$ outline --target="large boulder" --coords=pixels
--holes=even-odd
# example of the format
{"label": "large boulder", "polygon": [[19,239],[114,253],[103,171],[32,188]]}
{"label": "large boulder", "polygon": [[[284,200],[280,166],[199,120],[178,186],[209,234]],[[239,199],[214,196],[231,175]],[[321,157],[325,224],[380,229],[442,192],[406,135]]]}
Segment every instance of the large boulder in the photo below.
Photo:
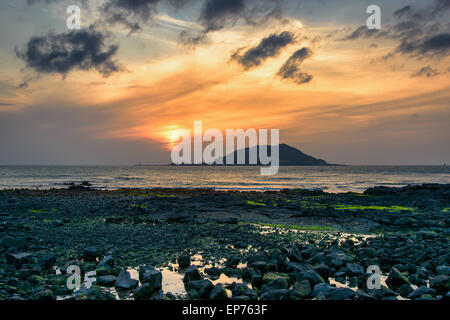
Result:
{"label": "large boulder", "polygon": [[86,247],[83,252],[83,258],[87,261],[96,261],[97,257],[101,256],[100,255],[99,250],[94,246],[88,246],[90,247]]}
{"label": "large boulder", "polygon": [[115,285],[115,289],[126,290],[134,289],[138,286],[139,282],[140,281],[133,279],[132,280],[130,274],[127,270],[123,269],[124,270],[121,270],[118,276]]}
{"label": "large boulder", "polygon": [[187,292],[191,292],[194,290],[198,293],[199,297],[203,299],[208,299],[212,290],[214,287],[213,283],[209,280],[205,279],[201,280],[197,280],[191,281],[185,284],[185,288]]}
{"label": "large boulder", "polygon": [[310,295],[312,291],[311,288],[310,284],[308,280],[302,280],[302,281],[295,283],[291,289],[290,292],[289,298],[292,300],[300,300],[307,299]]}
{"label": "large boulder", "polygon": [[395,290],[405,284],[411,284],[407,277],[400,272],[397,268],[393,267],[390,272],[388,278],[386,279],[386,283],[389,287],[390,288]]}
{"label": "large boulder", "polygon": [[192,265],[185,270],[185,274],[183,280],[185,283],[196,280],[200,280],[201,279],[201,275],[197,267],[198,266]]}
{"label": "large boulder", "polygon": [[352,290],[348,288],[337,288],[333,290],[332,289],[328,297],[329,300],[352,300],[356,293]]}
{"label": "large boulder", "polygon": [[139,279],[143,285],[144,284],[146,283],[148,284],[152,287],[154,291],[157,291],[162,289],[162,273],[158,270],[152,266],[144,266],[139,268]]}
{"label": "large boulder", "polygon": [[105,276],[100,276],[96,278],[96,284],[100,286],[110,287],[114,286],[117,280],[117,279],[115,276],[111,275],[103,275]]}
{"label": "large boulder", "polygon": [[260,299],[263,300],[285,300],[289,298],[289,293],[291,292],[287,289],[274,289],[276,290],[271,290],[264,293],[260,296]]}
{"label": "large boulder", "polygon": [[178,262],[179,266],[181,269],[185,269],[189,267],[191,264],[191,257],[189,255],[183,254],[185,255],[180,255],[178,258]]}
{"label": "large boulder", "polygon": [[210,300],[224,300],[228,299],[228,295],[225,289],[222,285],[223,284],[218,284],[211,290],[210,295]]}
{"label": "large boulder", "polygon": [[429,281],[430,287],[430,288],[435,289],[438,294],[445,295],[450,289],[450,287],[449,276],[445,275],[440,275],[438,276],[429,278],[430,282]]}
{"label": "large boulder", "polygon": [[11,253],[7,253],[6,255],[6,259],[8,263],[13,264],[19,266],[25,263],[27,263],[31,262],[32,255],[29,253],[22,252],[20,253],[15,253],[17,254]]}

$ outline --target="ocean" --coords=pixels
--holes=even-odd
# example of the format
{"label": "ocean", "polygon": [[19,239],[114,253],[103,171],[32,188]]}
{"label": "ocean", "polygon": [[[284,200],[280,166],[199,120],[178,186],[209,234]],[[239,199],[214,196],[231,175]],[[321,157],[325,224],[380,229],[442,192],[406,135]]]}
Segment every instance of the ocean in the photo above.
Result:
{"label": "ocean", "polygon": [[382,185],[393,187],[404,186],[410,184],[435,183],[450,183],[450,166],[326,166],[322,167],[306,166],[288,166],[280,167],[279,174],[272,176],[260,176],[260,167],[246,166],[145,166],[0,166],[0,189],[28,188],[39,189],[66,188],[69,183],[80,183],[86,180],[92,184],[92,188],[105,189],[132,188],[212,188],[218,190],[278,190],[286,188],[295,188],[318,189],[333,193],[353,191],[361,192],[370,187]]}

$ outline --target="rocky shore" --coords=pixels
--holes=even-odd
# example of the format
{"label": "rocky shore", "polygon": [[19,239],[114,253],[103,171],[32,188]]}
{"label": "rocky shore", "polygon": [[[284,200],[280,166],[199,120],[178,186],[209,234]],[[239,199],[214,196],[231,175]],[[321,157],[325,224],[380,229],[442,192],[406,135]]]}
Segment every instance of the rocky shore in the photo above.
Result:
{"label": "rocky shore", "polygon": [[[311,299],[350,300],[450,299],[449,289],[450,259],[449,243],[450,229],[450,185],[429,184],[399,188],[375,187],[361,193],[329,194],[319,190],[314,191],[297,189],[263,192],[216,191],[208,189],[126,189],[110,191],[92,190],[87,183],[66,189],[50,190],[0,190],[0,299],[157,299],[172,300],[176,299],[295,300]],[[71,288],[66,285],[73,280],[73,265],[81,271],[81,288]],[[372,266],[380,269],[379,287],[373,279]]]}

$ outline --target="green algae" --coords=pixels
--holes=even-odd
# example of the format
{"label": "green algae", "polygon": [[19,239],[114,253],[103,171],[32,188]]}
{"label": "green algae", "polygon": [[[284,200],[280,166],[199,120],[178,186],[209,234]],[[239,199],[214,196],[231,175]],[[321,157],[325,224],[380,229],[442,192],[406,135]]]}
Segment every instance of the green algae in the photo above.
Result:
{"label": "green algae", "polygon": [[245,201],[247,202],[247,204],[255,206],[266,206],[266,204],[259,202],[252,201],[250,200]]}
{"label": "green algae", "polygon": [[360,210],[378,210],[392,212],[409,211],[413,213],[414,209],[410,207],[396,206],[388,206],[390,207],[384,206],[377,206],[373,205],[369,206],[359,205],[336,205],[332,207],[336,210],[353,210],[351,211]]}

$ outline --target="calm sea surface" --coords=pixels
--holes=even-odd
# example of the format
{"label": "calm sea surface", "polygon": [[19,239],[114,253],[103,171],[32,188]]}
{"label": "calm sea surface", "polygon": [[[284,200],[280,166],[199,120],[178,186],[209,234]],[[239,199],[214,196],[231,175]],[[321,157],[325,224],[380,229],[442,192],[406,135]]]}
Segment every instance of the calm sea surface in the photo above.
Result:
{"label": "calm sea surface", "polygon": [[286,188],[293,188],[322,189],[329,192],[363,191],[369,187],[378,185],[393,186],[402,186],[410,184],[433,183],[450,183],[450,166],[359,166],[325,167],[280,167],[279,173],[274,176],[261,176],[259,167],[228,166],[214,167],[134,166],[0,166],[0,189],[25,188],[37,188],[41,189],[58,188],[67,188],[67,183],[89,181],[96,188],[105,189],[167,187],[174,188],[212,188],[222,190],[232,189],[241,190],[276,190]]}

